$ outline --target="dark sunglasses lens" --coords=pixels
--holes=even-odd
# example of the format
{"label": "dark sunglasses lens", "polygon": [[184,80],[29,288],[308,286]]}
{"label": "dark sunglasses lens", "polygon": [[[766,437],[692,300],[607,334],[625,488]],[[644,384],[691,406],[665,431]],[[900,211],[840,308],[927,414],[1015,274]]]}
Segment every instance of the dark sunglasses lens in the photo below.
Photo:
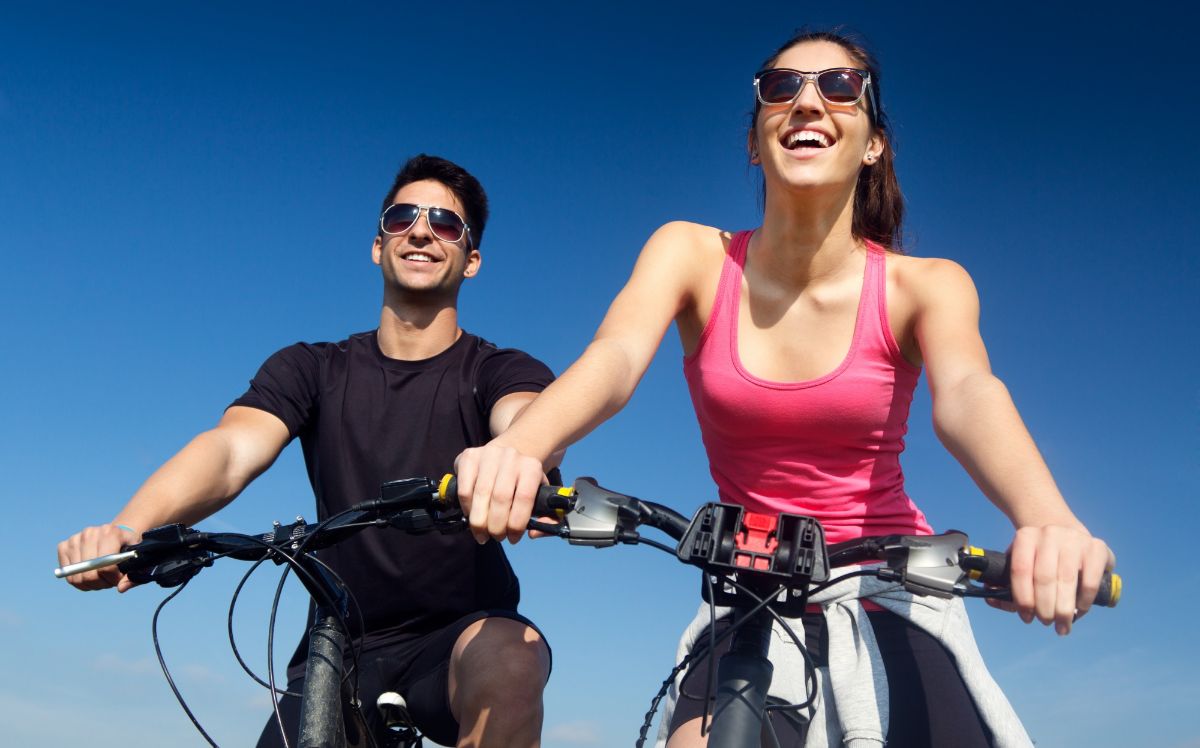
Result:
{"label": "dark sunglasses lens", "polygon": [[456,214],[450,211],[438,208],[430,208],[428,214],[429,224],[435,236],[444,241],[457,241],[463,236],[464,224]]}
{"label": "dark sunglasses lens", "polygon": [[394,204],[384,212],[381,221],[381,227],[384,232],[390,234],[402,233],[411,227],[419,214],[419,207],[409,204]]}
{"label": "dark sunglasses lens", "polygon": [[818,86],[823,97],[830,102],[844,104],[854,103],[863,95],[864,79],[861,74],[853,70],[830,70],[821,73],[817,79]]}
{"label": "dark sunglasses lens", "polygon": [[790,102],[797,94],[804,80],[802,77],[791,71],[785,70],[772,70],[761,75],[759,79],[759,94],[764,103],[775,104]]}

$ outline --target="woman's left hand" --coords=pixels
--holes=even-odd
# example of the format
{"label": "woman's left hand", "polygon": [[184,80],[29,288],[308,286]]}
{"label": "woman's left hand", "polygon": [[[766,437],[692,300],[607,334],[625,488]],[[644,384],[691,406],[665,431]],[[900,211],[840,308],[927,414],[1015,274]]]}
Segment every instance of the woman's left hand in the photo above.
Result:
{"label": "woman's left hand", "polygon": [[1092,603],[1104,572],[1115,567],[1115,555],[1104,541],[1093,537],[1081,526],[1044,525],[1020,527],[1017,531],[1010,549],[1010,580],[1012,602],[989,600],[994,607],[1016,612],[1028,624],[1035,618],[1045,625],[1054,624],[1058,635],[1068,635],[1074,620],[1086,613]]}

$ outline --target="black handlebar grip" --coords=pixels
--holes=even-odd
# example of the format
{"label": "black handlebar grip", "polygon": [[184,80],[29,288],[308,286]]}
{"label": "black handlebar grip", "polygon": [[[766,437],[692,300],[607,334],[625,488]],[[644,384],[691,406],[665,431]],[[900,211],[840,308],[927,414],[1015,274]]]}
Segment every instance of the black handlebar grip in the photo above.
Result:
{"label": "black handlebar grip", "polygon": [[[960,565],[970,572],[970,577],[986,584],[1007,587],[1009,583],[1009,557],[1007,553],[973,547],[969,547],[962,555]],[[1102,578],[1093,604],[1105,607],[1115,607],[1119,602],[1122,590],[1122,581],[1120,575],[1106,571]]]}
{"label": "black handlebar grip", "polygon": [[[535,498],[532,514],[533,517],[558,516],[573,509],[575,504],[575,488],[551,485],[541,485]],[[438,497],[442,500],[457,505],[457,478],[451,474],[447,474],[440,480],[438,488]]]}

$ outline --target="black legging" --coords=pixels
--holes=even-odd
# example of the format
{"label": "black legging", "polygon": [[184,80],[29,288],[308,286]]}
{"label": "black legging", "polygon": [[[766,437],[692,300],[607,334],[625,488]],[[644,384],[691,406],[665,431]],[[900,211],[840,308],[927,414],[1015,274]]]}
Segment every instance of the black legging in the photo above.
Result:
{"label": "black legging", "polygon": [[[886,672],[889,692],[889,726],[887,740],[889,748],[925,748],[943,746],[970,748],[991,746],[991,738],[949,654],[937,640],[904,618],[885,611],[868,612]],[[709,658],[702,657],[688,670],[671,723],[672,734],[680,725],[702,716],[704,692],[709,675]],[[817,667],[827,665],[827,654],[824,615],[815,613],[803,616],[806,644]],[[773,711],[771,721],[781,746],[803,746],[808,722],[789,718]],[[716,622],[718,636],[732,624],[727,618]],[[729,649],[728,637],[716,647],[718,657]],[[707,647],[708,632],[707,628],[697,640],[698,646]]]}

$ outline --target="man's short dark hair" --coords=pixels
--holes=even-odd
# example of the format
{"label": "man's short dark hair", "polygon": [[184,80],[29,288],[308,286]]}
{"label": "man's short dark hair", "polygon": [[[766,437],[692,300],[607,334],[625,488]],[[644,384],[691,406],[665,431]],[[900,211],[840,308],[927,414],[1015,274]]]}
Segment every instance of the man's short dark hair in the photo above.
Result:
{"label": "man's short dark hair", "polygon": [[393,184],[382,203],[381,212],[391,206],[399,190],[410,183],[426,180],[436,181],[447,187],[461,202],[466,214],[464,218],[470,228],[471,247],[479,248],[489,213],[487,196],[480,182],[466,170],[451,161],[435,156],[418,154],[407,161],[398,172]]}

